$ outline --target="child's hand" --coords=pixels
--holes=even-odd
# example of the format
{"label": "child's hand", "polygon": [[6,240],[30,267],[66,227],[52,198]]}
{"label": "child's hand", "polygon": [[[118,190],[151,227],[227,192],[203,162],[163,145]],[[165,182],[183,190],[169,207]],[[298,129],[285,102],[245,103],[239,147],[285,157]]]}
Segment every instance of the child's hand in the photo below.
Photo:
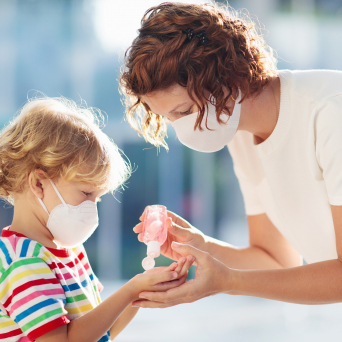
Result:
{"label": "child's hand", "polygon": [[191,256],[186,257],[188,258],[183,257],[178,263],[174,263],[167,267],[160,267],[152,269],[147,271],[142,274],[138,274],[127,283],[127,287],[128,285],[132,296],[132,301],[139,299],[139,293],[143,291],[150,291],[157,292],[166,291],[172,288],[179,286],[185,282],[188,274],[188,270],[194,262],[195,258]]}
{"label": "child's hand", "polygon": [[171,264],[170,266],[166,267],[157,267],[150,270],[143,272],[151,274],[155,273],[159,273],[163,271],[174,271],[178,273],[178,277],[175,279],[179,279],[188,274],[188,271],[192,265],[195,260],[196,259],[192,256],[190,255],[186,257],[181,257],[178,261]]}

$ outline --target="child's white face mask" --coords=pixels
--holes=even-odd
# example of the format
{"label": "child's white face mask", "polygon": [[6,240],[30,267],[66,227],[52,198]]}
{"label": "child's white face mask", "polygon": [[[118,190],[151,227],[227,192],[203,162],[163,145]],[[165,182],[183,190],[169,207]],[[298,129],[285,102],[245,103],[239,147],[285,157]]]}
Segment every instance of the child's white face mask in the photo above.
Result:
{"label": "child's white face mask", "polygon": [[59,192],[54,183],[50,180],[53,187],[62,202],[63,203],[57,206],[49,213],[43,201],[39,198],[38,199],[44,209],[49,215],[47,226],[54,238],[54,240],[59,247],[68,248],[72,248],[85,242],[94,232],[98,225],[98,216],[96,203],[92,201],[87,200],[76,206],[71,205],[66,203]]}
{"label": "child's white face mask", "polygon": [[217,122],[215,106],[208,102],[208,107],[205,111],[204,119],[203,119],[202,124],[203,132],[198,129],[194,130],[195,123],[198,115],[198,112],[187,115],[170,123],[176,132],[179,141],[184,145],[194,150],[202,152],[215,152],[220,150],[228,144],[233,138],[237,130],[240,118],[241,104],[239,104],[241,93],[239,90],[239,94],[235,102],[234,110],[227,123],[222,125]]}

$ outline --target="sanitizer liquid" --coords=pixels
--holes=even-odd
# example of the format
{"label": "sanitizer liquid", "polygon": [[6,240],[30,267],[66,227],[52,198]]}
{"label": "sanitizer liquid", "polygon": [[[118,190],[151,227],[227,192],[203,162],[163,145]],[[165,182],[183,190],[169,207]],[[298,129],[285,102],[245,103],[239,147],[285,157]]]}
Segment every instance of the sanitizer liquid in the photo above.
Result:
{"label": "sanitizer liquid", "polygon": [[155,265],[155,260],[153,259],[160,255],[160,247],[165,241],[167,237],[167,229],[166,225],[167,215],[167,210],[165,206],[159,205],[152,205],[147,207],[144,220],[143,227],[142,235],[143,241],[147,246],[147,257],[143,259],[142,264],[143,268],[146,270],[152,269]]}

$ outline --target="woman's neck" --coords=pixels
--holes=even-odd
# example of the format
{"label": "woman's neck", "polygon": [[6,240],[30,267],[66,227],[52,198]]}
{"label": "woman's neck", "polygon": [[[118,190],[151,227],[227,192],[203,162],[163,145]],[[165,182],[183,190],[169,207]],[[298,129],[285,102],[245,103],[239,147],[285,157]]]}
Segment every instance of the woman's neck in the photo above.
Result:
{"label": "woman's neck", "polygon": [[259,144],[266,140],[271,134],[275,128],[278,120],[280,107],[280,81],[279,77],[274,77],[270,82],[270,84],[264,88],[260,94],[254,97],[251,97],[242,102],[240,121],[238,128],[238,130],[248,131],[254,135],[254,140],[255,144]]}

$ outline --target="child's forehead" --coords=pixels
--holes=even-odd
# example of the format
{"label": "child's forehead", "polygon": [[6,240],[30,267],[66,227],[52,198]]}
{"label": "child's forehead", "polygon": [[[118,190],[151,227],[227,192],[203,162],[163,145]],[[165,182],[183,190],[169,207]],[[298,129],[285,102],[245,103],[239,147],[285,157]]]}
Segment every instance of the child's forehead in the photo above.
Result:
{"label": "child's forehead", "polygon": [[68,187],[81,189],[84,191],[89,191],[87,192],[104,189],[106,187],[104,186],[102,187],[98,185],[91,183],[82,181],[82,178],[80,177],[74,177],[73,179],[69,180],[61,178],[58,180],[58,184],[59,184],[62,186]]}

